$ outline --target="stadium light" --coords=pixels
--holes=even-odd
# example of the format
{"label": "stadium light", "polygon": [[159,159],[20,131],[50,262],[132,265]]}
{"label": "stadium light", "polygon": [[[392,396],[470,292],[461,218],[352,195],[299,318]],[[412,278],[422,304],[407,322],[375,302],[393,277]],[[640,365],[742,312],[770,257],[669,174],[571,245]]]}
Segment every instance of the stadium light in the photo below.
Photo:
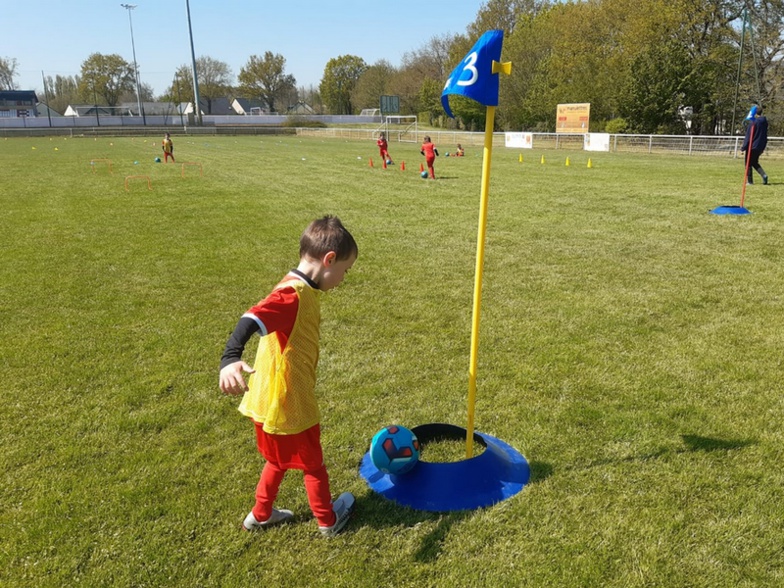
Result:
{"label": "stadium light", "polygon": [[121,3],[121,7],[126,8],[128,12],[133,54],[134,71],[137,99],[137,105],[139,110],[139,114],[143,117],[143,121],[146,125],[146,122],[142,108],[140,90],[138,67],[136,59],[134,38],[132,22],[131,11],[137,7],[136,5]]}
{"label": "stadium light", "polygon": [[189,1],[186,0],[186,9],[189,33],[192,62],[192,73],[194,96],[194,115],[197,126],[201,126],[202,122],[202,118],[200,108],[200,100],[196,61],[193,40],[190,11]]}

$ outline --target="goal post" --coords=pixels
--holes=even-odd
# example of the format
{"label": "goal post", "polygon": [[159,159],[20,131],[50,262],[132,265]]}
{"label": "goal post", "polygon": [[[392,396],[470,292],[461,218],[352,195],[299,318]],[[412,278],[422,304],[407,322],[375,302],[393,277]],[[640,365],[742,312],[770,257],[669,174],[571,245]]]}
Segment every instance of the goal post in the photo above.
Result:
{"label": "goal post", "polygon": [[[418,128],[417,122],[418,120],[416,115],[385,115],[384,127],[388,138],[390,135],[390,126],[398,137],[398,141],[403,142],[418,142],[417,132]],[[413,138],[406,137],[413,131]]]}

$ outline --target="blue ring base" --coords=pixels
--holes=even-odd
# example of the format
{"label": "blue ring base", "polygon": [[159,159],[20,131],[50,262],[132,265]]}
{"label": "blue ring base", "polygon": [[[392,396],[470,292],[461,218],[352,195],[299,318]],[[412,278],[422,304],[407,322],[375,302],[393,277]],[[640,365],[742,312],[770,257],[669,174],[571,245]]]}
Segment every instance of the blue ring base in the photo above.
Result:
{"label": "blue ring base", "polygon": [[712,214],[723,215],[744,215],[751,214],[751,211],[743,207],[739,206],[720,206],[710,211]]}
{"label": "blue ring base", "polygon": [[[493,505],[519,493],[530,480],[530,467],[525,458],[511,446],[492,436],[476,432],[473,441],[484,446],[486,451],[471,458],[456,462],[436,463],[420,461],[408,472],[402,475],[384,474],[371,462],[369,451],[365,454],[360,465],[360,473],[372,490],[390,500],[418,510],[441,512],[476,509]],[[438,439],[465,439],[467,432],[464,428],[442,423],[433,423],[419,426],[412,429],[422,445]]]}

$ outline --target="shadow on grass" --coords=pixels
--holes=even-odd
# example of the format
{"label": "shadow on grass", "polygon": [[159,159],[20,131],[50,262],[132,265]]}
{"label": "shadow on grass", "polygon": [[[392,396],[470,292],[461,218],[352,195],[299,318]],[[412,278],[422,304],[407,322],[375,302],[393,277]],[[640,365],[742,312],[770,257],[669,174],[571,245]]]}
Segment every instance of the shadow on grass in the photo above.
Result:
{"label": "shadow on grass", "polygon": [[687,449],[675,451],[678,453],[701,451],[709,452],[718,451],[729,451],[743,448],[748,446],[755,445],[757,441],[749,439],[731,439],[727,440],[695,435],[680,435]]}
{"label": "shadow on grass", "polygon": [[[434,512],[418,510],[401,505],[370,490],[366,495],[357,497],[357,510],[354,516],[357,525],[368,526],[376,528],[390,528],[395,527],[412,528],[426,522],[435,522],[435,527],[422,538],[420,546],[414,554],[414,560],[423,563],[435,561],[439,556],[445,541],[454,525],[472,516],[480,509],[445,512]],[[533,461],[529,463],[531,475],[526,487],[544,480],[552,474],[554,468],[549,463]],[[521,493],[526,491],[525,486]]]}
{"label": "shadow on grass", "polygon": [[[598,460],[590,463],[583,467],[590,468],[619,463],[640,461],[644,462],[671,455],[678,455],[687,453],[702,452],[733,451],[757,444],[757,440],[749,439],[724,439],[685,434],[680,436],[685,446],[681,448],[663,448],[658,451],[642,455],[634,455],[623,458]],[[579,469],[576,465],[565,469]]]}

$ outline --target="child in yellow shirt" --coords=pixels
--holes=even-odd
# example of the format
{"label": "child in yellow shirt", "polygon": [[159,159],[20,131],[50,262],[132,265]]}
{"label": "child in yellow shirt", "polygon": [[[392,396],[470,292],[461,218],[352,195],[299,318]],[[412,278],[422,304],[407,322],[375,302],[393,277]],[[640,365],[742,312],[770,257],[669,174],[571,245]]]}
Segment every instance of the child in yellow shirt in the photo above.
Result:
{"label": "child in yellow shirt", "polygon": [[[256,504],[243,523],[245,530],[255,530],[291,520],[293,511],[272,508],[280,485],[288,469],[302,469],[309,503],[323,535],[334,536],[344,528],[354,508],[355,497],[346,491],[332,503],[328,478],[320,440],[320,416],[315,395],[316,371],[319,353],[320,301],[321,294],[339,285],[358,257],[358,247],[353,237],[337,217],[327,216],[311,222],[300,238],[300,263],[284,277],[269,296],[247,311],[240,319],[226,346],[221,362],[219,385],[222,392],[232,395],[244,394],[239,410],[254,421],[258,449],[266,461],[256,489]],[[245,344],[256,331],[262,336],[253,369],[241,359]],[[246,385],[242,372],[252,374]]]}

